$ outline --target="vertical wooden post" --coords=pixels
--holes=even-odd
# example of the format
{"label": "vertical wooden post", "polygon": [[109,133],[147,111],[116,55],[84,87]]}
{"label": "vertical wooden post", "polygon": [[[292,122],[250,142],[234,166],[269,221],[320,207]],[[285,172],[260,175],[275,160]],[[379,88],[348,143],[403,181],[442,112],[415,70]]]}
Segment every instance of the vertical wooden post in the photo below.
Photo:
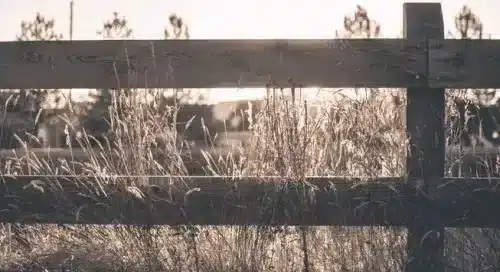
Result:
{"label": "vertical wooden post", "polygon": [[[406,127],[409,140],[409,145],[407,157],[407,170],[409,178],[417,178],[422,181],[424,193],[430,178],[444,177],[445,149],[444,112],[445,100],[444,88],[429,88],[427,82],[429,67],[429,61],[427,52],[425,74],[421,75],[423,83],[422,87],[407,88],[407,98]],[[409,220],[407,246],[408,259],[406,271],[443,271],[444,229],[435,215],[434,210],[430,201],[423,201],[422,196],[415,196],[416,202],[412,204],[412,216]],[[405,3],[403,7],[404,11],[404,35],[407,40],[418,42],[425,42],[425,50],[428,50],[428,39],[444,39],[444,27],[440,3]]]}

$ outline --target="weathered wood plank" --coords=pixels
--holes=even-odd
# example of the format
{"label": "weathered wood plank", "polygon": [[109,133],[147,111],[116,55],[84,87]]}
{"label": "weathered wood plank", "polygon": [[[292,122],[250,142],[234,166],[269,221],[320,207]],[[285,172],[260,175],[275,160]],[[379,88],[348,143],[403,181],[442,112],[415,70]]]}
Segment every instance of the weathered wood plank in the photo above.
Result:
{"label": "weathered wood plank", "polygon": [[[431,178],[443,177],[445,165],[445,132],[444,128],[445,112],[445,88],[430,88],[427,83],[423,86],[407,88],[406,128],[409,139],[409,144],[407,156],[407,171],[409,176],[421,178],[425,185],[422,190],[428,194],[427,189]],[[408,250],[408,259],[406,271],[444,271],[442,265],[444,246],[444,226],[440,225],[440,220],[431,203],[421,201],[421,203],[409,206],[408,214],[409,218],[407,246]],[[440,3],[404,3],[403,7],[404,13],[404,37],[410,41],[415,40],[426,40],[432,38],[439,38],[444,39],[444,27]],[[429,73],[427,66],[421,79],[427,82]]]}
{"label": "weathered wood plank", "polygon": [[[499,207],[500,203],[500,179],[474,178],[447,178],[440,181],[433,181],[433,185],[428,187],[427,194],[422,194],[422,201],[430,201],[429,206],[437,210],[437,216],[441,222],[440,224],[447,227],[490,228],[500,228],[500,218],[491,214],[492,207]],[[415,179],[410,180],[415,191],[420,191],[416,188],[422,188],[421,180]]]}
{"label": "weathered wood plank", "polygon": [[[219,177],[116,177],[117,186],[105,185],[105,179],[100,179],[102,187],[92,177],[63,177],[53,178],[30,176],[17,176],[15,177],[3,177],[4,183],[0,188],[0,206],[4,207],[0,213],[0,222],[44,223],[127,224],[133,225],[153,224],[248,225],[389,225],[404,226],[403,207],[400,203],[401,197],[397,195],[402,179],[386,178],[368,180],[370,184],[353,187],[361,179],[323,178],[307,178],[308,185],[299,185],[282,178],[249,178],[237,180]],[[149,184],[145,186],[130,187],[128,191],[123,182]]]}
{"label": "weathered wood plank", "polygon": [[[500,180],[476,179],[435,179],[425,193],[420,179],[413,179],[406,182],[404,178],[367,178],[311,177],[306,179],[306,184],[302,185],[290,179],[271,177],[235,179],[228,177],[131,177],[98,178],[73,176],[48,177],[44,176],[20,176],[12,177],[2,176],[3,182],[0,186],[0,222],[38,223],[99,224],[128,224],[132,225],[151,224],[176,225],[185,224],[208,225],[275,225],[386,226],[405,226],[410,223],[406,215],[411,209],[416,217],[425,215],[430,207],[435,210],[441,224],[451,227],[500,227],[500,218],[487,213],[491,207],[500,205],[500,193],[497,189]],[[122,184],[144,184],[128,187]]]}
{"label": "weathered wood plank", "polygon": [[290,80],[295,84],[306,86],[331,87],[401,87],[412,86],[420,82],[415,77],[425,69],[425,53],[421,44],[407,42],[400,39],[380,39],[378,40],[121,40],[89,41],[0,42],[0,89],[33,88],[197,88],[224,87],[263,87],[272,81],[283,87],[290,87]]}
{"label": "weathered wood plank", "polygon": [[500,40],[451,40],[433,39],[429,41],[429,86],[437,88],[500,88],[500,50]]}

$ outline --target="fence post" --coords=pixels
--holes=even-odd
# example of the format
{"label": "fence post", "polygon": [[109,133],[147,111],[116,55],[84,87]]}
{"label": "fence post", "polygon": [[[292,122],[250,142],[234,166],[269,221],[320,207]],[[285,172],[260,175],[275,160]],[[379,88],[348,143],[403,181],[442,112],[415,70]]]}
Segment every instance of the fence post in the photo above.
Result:
{"label": "fence post", "polygon": [[[407,99],[406,126],[409,143],[407,158],[407,170],[409,178],[417,178],[422,181],[424,193],[430,179],[444,176],[445,151],[444,118],[445,94],[443,88],[429,88],[427,82],[429,66],[428,53],[427,54],[425,74],[421,75],[423,83],[422,87],[407,88]],[[420,196],[415,196],[416,202],[411,204],[412,210],[408,225],[407,251],[408,259],[406,266],[406,271],[444,271],[443,259],[444,247],[444,228],[436,217],[431,203],[427,201],[419,201]],[[428,50],[428,39],[444,39],[444,27],[440,3],[405,3],[403,7],[404,13],[404,35],[407,40],[425,43],[425,50]]]}

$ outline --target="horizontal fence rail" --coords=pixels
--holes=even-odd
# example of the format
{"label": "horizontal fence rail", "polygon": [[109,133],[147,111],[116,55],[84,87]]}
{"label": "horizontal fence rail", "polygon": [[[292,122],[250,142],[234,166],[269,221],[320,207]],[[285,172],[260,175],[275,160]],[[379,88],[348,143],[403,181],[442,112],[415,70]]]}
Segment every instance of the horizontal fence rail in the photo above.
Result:
{"label": "horizontal fence rail", "polygon": [[290,86],[294,83],[304,86],[333,87],[403,87],[419,84],[418,75],[422,73],[425,65],[425,54],[422,42],[410,43],[403,39],[355,40],[335,40],[120,40],[84,41],[0,42],[0,88],[6,89],[25,88],[197,88],[224,87],[263,87],[272,83],[282,86]]}
{"label": "horizontal fence rail", "polygon": [[500,58],[500,40],[439,40],[431,39],[429,42],[429,86],[437,88],[500,88]]}
{"label": "horizontal fence rail", "polygon": [[228,87],[261,87],[272,84],[284,87],[294,84],[305,87],[417,87],[427,84],[424,74],[427,52],[429,56],[429,67],[428,86],[436,88],[491,88],[500,87],[500,79],[494,75],[500,73],[500,40],[445,40],[429,39],[428,48],[425,41],[410,42],[404,39],[371,39],[349,40],[333,39],[328,40],[147,40],[63,41],[25,42],[0,42],[0,89],[34,88],[39,89],[78,88],[193,88]]}
{"label": "horizontal fence rail", "polygon": [[[169,225],[190,224],[199,225],[307,225],[354,226],[406,226],[413,217],[427,216],[431,213],[438,217],[441,225],[451,227],[500,227],[500,219],[487,212],[493,207],[500,206],[500,192],[496,189],[500,184],[500,180],[447,178],[431,180],[425,193],[423,180],[399,178],[367,178],[309,177],[302,181],[280,177],[242,178],[220,177],[200,177],[120,176],[105,178],[74,176],[3,176],[0,204],[3,208],[0,214],[0,222],[35,223],[94,224]],[[408,210],[414,210],[413,214],[408,214]]]}

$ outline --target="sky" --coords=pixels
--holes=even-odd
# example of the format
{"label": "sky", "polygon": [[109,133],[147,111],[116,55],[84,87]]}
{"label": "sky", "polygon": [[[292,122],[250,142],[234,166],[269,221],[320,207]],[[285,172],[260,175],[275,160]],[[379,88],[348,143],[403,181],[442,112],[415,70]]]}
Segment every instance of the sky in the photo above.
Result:
{"label": "sky", "polygon": [[[341,29],[344,15],[352,14],[358,4],[366,8],[370,17],[381,24],[383,38],[401,38],[403,6],[404,0],[360,0],[354,1],[320,0],[297,1],[283,0],[176,0],[74,0],[74,21],[73,40],[86,40],[99,39],[95,32],[102,28],[103,22],[111,18],[115,11],[126,18],[134,32],[133,38],[142,39],[161,39],[170,14],[175,13],[182,17],[189,26],[191,39],[216,39],[289,38],[293,39],[310,38],[326,39],[334,37],[335,31]],[[0,41],[14,40],[20,31],[20,21],[25,20],[33,20],[37,12],[54,19],[56,32],[62,33],[66,40],[69,36],[69,12],[70,0],[0,0],[0,24],[3,28],[0,32]],[[485,35],[491,34],[493,38],[500,39],[500,20],[497,15],[500,10],[500,0],[442,0],[442,5],[445,27],[445,31],[454,30],[453,17],[465,3],[478,15],[483,23]],[[254,90],[237,91],[233,97],[246,97],[245,93],[258,93]],[[417,2],[440,2],[438,1],[413,1]]]}

